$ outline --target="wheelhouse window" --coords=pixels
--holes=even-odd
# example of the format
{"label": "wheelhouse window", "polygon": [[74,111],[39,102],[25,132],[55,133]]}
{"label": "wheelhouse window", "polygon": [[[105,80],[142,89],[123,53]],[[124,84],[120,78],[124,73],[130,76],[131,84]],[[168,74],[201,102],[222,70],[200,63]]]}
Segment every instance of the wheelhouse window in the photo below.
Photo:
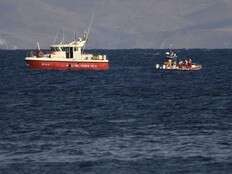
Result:
{"label": "wheelhouse window", "polygon": [[51,51],[60,51],[59,47],[51,47]]}
{"label": "wheelhouse window", "polygon": [[61,47],[61,50],[67,52],[69,51],[69,47]]}
{"label": "wheelhouse window", "polygon": [[79,51],[80,48],[74,47],[74,51]]}

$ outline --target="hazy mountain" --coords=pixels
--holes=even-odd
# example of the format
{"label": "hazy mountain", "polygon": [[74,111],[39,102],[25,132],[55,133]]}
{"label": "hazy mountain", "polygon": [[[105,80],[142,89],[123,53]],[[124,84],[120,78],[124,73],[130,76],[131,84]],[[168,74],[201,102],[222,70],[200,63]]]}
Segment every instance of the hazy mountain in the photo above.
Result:
{"label": "hazy mountain", "polygon": [[36,41],[40,41],[41,47],[45,48],[57,38],[61,38],[59,31],[63,30],[65,34],[65,39],[72,39],[74,31],[80,34],[88,29],[92,13],[95,13],[94,22],[92,26],[89,45],[89,48],[165,48],[169,47],[184,48],[228,48],[232,47],[232,21],[231,17],[232,5],[232,0],[142,0],[65,0],[67,1],[55,0],[0,0],[0,48],[34,48]]}

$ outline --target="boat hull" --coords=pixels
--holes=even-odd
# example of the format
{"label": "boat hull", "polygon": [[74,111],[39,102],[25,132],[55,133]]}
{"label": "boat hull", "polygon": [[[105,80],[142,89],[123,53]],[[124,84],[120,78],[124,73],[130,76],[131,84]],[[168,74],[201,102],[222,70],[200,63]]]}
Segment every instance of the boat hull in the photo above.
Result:
{"label": "boat hull", "polygon": [[156,69],[171,70],[186,71],[194,71],[201,70],[202,69],[202,65],[195,64],[190,67],[177,67],[179,66],[172,67],[160,66],[162,67],[156,66]]}
{"label": "boat hull", "polygon": [[77,71],[86,70],[91,70],[100,71],[104,71],[109,69],[109,63],[107,62],[93,62],[69,61],[55,61],[37,60],[25,60],[27,66],[32,69],[45,70],[79,70]]}

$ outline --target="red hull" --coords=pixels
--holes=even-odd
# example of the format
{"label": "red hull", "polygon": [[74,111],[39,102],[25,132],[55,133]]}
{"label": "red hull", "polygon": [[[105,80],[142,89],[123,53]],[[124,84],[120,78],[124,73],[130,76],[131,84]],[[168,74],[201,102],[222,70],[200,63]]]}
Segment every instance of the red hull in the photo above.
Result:
{"label": "red hull", "polygon": [[53,61],[35,60],[25,60],[28,67],[33,69],[50,70],[92,70],[101,71],[108,70],[109,68],[109,63],[107,62],[82,62],[72,61],[68,62],[64,61]]}

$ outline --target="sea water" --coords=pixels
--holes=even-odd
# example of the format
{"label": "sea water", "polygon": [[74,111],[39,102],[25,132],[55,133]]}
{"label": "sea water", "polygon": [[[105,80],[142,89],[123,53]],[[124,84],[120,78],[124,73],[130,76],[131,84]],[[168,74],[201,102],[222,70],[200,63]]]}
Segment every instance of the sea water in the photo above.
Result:
{"label": "sea water", "polygon": [[27,51],[0,51],[0,174],[7,174],[38,174],[44,173],[55,174],[91,174],[95,173],[104,174],[173,174],[188,173],[227,174],[232,173],[232,70],[232,50],[177,50],[178,58],[191,57],[194,62],[202,64],[203,69],[199,71],[168,71],[156,70],[155,65],[162,62],[166,50],[90,50],[90,52],[107,54],[110,61],[110,70],[103,72],[79,71],[45,71],[31,70],[26,67],[24,60]]}

